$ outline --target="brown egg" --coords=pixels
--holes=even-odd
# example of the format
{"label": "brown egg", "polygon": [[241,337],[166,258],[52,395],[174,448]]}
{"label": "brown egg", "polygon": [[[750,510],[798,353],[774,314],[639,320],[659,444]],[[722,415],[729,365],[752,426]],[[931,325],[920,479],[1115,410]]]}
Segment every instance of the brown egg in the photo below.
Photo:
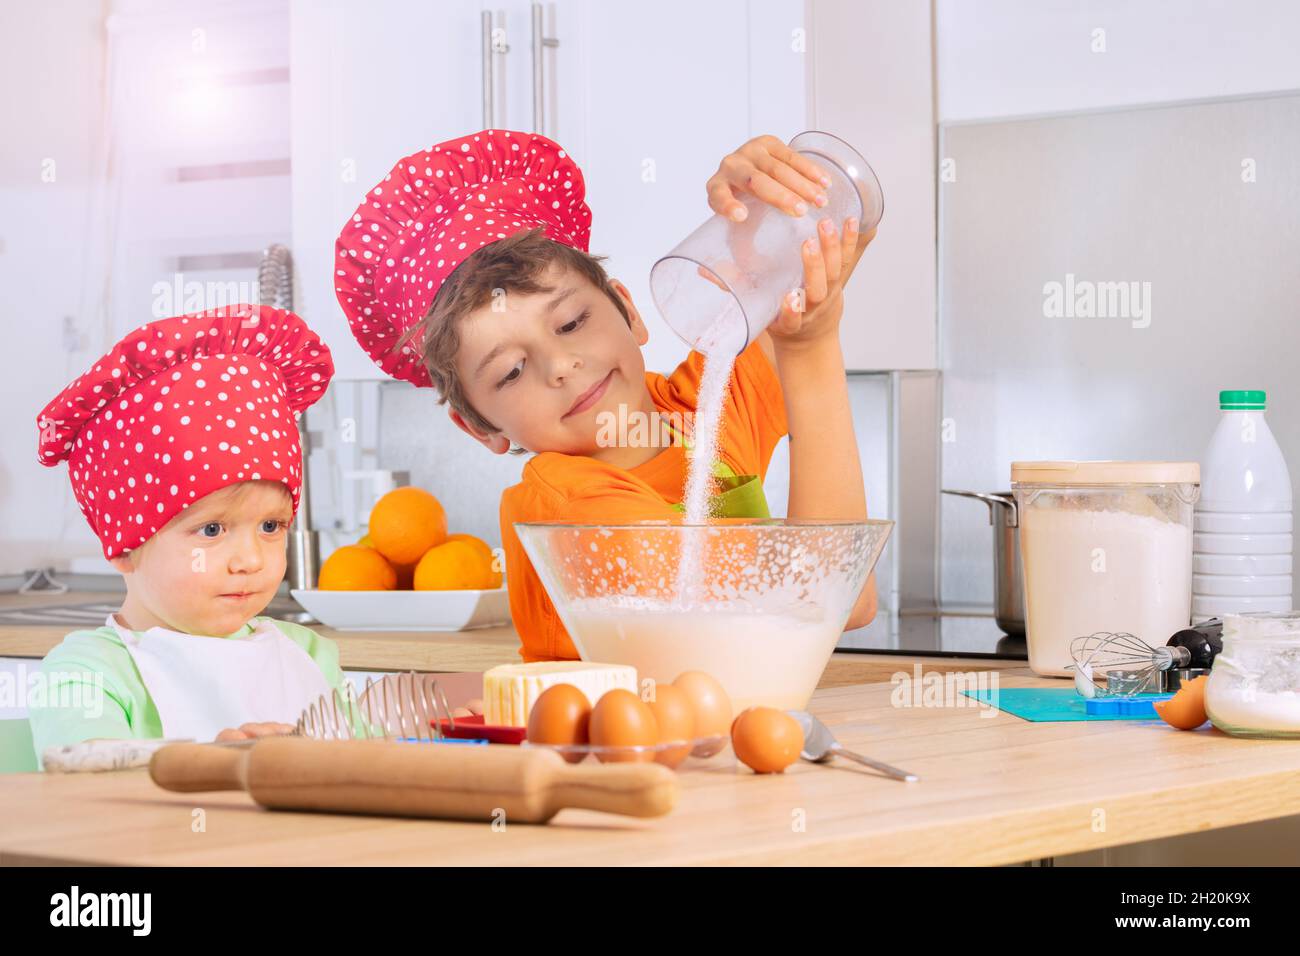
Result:
{"label": "brown egg", "polygon": [[744,715],[754,708],[750,707],[745,709],[735,716],[730,726],[728,733],[730,735],[734,735],[735,731],[736,725]]}
{"label": "brown egg", "polygon": [[[589,737],[592,745],[603,747],[652,747],[658,742],[659,734],[654,712],[636,694],[621,688],[607,691],[592,709],[589,725]],[[601,762],[648,762],[654,759],[654,751],[623,753],[596,753]]]}
{"label": "brown egg", "polygon": [[[568,684],[558,684],[546,689],[536,700],[529,714],[527,729],[527,740],[531,743],[554,745],[585,745],[588,741],[589,723],[591,707],[585,694],[575,686]],[[582,753],[564,753],[565,759],[572,763],[580,762],[586,755]]]}
{"label": "brown egg", "polygon": [[1193,730],[1203,725],[1208,718],[1205,703],[1205,687],[1208,677],[1203,675],[1192,680],[1184,682],[1174,696],[1168,700],[1155,702],[1153,706],[1156,712],[1166,723],[1180,730]]}
{"label": "brown egg", "polygon": [[[662,744],[680,741],[690,741],[695,735],[695,714],[690,700],[684,691],[672,685],[655,684],[653,699],[646,702],[655,717],[658,730],[658,743]],[[670,767],[677,767],[689,754],[692,748],[688,745],[658,751],[655,761]]]}
{"label": "brown egg", "polygon": [[[702,671],[688,671],[681,674],[675,679],[672,686],[682,690],[690,701],[695,717],[695,737],[720,736],[726,738],[732,721],[732,704],[725,690],[717,680]],[[714,743],[698,746],[691,752],[698,757],[708,757],[720,751],[725,745],[725,738]]]}
{"label": "brown egg", "polygon": [[798,723],[785,712],[770,707],[753,707],[744,711],[736,721],[732,730],[732,742],[737,758],[758,773],[779,773],[799,758],[803,743],[803,733]]}

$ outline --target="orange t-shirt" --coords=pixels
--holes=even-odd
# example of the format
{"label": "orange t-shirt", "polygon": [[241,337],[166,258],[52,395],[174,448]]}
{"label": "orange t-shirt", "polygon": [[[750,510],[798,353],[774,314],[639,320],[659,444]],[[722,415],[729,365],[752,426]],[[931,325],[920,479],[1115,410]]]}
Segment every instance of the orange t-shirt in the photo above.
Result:
{"label": "orange t-shirt", "polygon": [[[681,516],[672,506],[682,501],[687,467],[684,447],[675,444],[630,471],[584,456],[547,452],[536,454],[524,467],[520,483],[508,488],[501,497],[500,520],[512,619],[522,640],[521,657],[526,661],[578,659],[579,655],[512,527],[515,522],[566,521],[607,524]],[[756,342],[739,355],[732,373],[718,439],[719,456],[736,474],[764,476],[775,445],[788,432],[784,401],[777,373]],[[664,413],[695,413],[704,357],[693,350],[670,376],[646,372],[646,383],[656,407]]]}

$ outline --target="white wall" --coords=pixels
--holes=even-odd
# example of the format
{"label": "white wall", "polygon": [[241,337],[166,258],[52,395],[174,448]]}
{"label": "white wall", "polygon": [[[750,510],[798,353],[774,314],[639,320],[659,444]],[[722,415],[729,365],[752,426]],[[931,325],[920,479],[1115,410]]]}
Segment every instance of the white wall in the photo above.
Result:
{"label": "white wall", "polygon": [[[953,122],[1239,95],[1300,88],[1300,5],[1290,0],[936,0],[939,120]],[[1104,52],[1093,52],[1095,30],[1104,30]]]}

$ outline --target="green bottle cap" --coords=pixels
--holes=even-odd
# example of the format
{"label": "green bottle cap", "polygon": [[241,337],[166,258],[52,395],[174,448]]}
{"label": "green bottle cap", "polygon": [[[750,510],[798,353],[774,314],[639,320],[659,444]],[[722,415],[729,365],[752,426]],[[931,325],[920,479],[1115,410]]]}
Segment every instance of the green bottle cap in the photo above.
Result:
{"label": "green bottle cap", "polygon": [[1219,393],[1220,410],[1265,410],[1266,392],[1262,390],[1224,390]]}

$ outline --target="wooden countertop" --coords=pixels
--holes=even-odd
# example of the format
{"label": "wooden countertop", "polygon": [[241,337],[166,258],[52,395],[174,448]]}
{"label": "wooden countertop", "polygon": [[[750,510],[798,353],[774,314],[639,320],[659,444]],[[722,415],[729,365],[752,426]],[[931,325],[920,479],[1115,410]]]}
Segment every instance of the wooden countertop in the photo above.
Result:
{"label": "wooden countertop", "polygon": [[[909,786],[852,765],[796,765],[782,775],[759,777],[731,760],[680,774],[681,800],[670,817],[646,821],[567,809],[545,826],[516,825],[499,834],[480,824],[268,812],[238,792],[181,796],[156,789],[143,771],[73,775],[35,774],[0,776],[0,863],[129,864],[772,864],[998,864],[1054,856],[1286,816],[1300,807],[1300,743],[1234,739],[1211,729],[1185,734],[1151,722],[1032,723],[972,706],[891,707],[891,675],[921,664],[926,674],[997,669],[1003,687],[1047,685],[1020,662],[836,653],[809,707],[832,727],[845,745],[917,773],[922,780]],[[345,668],[474,671],[517,659],[518,637],[509,627],[449,634],[321,632],[338,641]],[[63,637],[64,627],[0,627],[0,656],[42,656]],[[0,606],[112,599],[108,594],[0,597]],[[192,810],[206,809],[206,834],[192,833]]]}
{"label": "wooden countertop", "polygon": [[[887,683],[822,688],[810,705],[847,745],[921,775],[919,783],[903,784],[840,761],[831,767],[800,763],[781,775],[757,776],[728,759],[722,766],[679,773],[682,793],[675,812],[658,820],[638,820],[568,809],[544,826],[508,825],[503,833],[481,823],[421,821],[264,811],[241,793],[175,794],[156,789],[144,770],[84,775],[25,774],[1,778],[0,865],[29,864],[362,864],[512,865],[525,864],[1005,864],[1285,816],[1300,807],[1300,743],[1235,739],[1214,730],[1181,733],[1154,722],[1031,723],[973,706],[896,708]],[[1055,683],[1004,670],[1002,687]],[[206,811],[206,833],[192,832],[193,809]]]}

